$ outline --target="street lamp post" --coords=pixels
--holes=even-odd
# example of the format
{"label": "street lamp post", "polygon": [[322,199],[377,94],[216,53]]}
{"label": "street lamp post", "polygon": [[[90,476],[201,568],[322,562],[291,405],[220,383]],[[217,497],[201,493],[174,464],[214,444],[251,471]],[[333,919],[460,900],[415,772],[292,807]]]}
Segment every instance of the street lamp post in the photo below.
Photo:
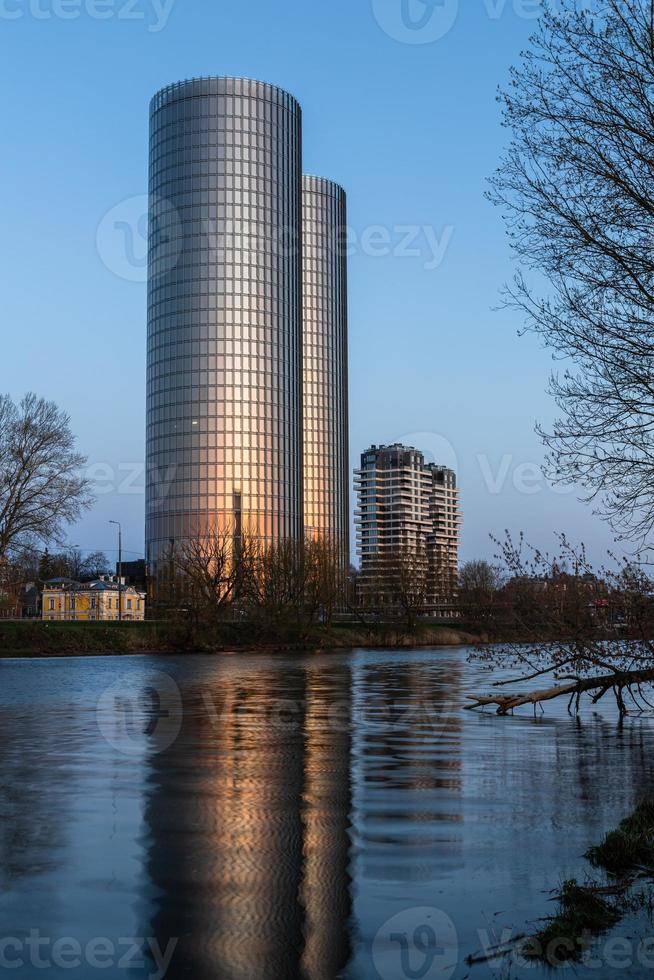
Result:
{"label": "street lamp post", "polygon": [[122,597],[121,593],[122,585],[122,527],[120,522],[114,520],[110,520],[109,523],[118,526],[118,619],[120,623],[122,620]]}
{"label": "street lamp post", "polygon": [[68,573],[68,577],[72,582],[72,552],[80,547],[78,546],[80,545],[72,544],[67,546],[67,551],[65,559],[67,569]]}

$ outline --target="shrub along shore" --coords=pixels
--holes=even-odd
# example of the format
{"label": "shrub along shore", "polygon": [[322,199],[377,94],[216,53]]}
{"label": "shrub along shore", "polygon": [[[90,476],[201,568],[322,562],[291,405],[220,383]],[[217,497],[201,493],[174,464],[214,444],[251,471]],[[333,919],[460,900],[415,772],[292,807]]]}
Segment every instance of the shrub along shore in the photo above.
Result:
{"label": "shrub along shore", "polygon": [[316,627],[308,634],[287,626],[278,630],[262,629],[250,623],[224,623],[211,627],[171,621],[119,622],[56,622],[0,620],[0,657],[42,657],[111,654],[120,655],[146,653],[218,653],[236,650],[258,651],[343,649],[353,647],[386,648],[452,647],[486,642],[489,638],[482,634],[444,625],[418,625],[411,634],[393,625],[377,624],[370,628],[357,623],[337,623],[328,628]]}

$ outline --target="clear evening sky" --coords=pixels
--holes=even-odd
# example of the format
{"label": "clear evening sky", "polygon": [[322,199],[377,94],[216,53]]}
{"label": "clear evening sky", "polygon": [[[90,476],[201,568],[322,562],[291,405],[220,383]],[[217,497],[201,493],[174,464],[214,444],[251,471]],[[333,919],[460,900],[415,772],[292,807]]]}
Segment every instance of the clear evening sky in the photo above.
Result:
{"label": "clear evening sky", "polygon": [[80,449],[89,457],[100,493],[95,508],[70,534],[70,543],[112,554],[116,539],[109,518],[123,521],[126,558],[143,554],[143,476],[146,330],[143,197],[147,192],[148,101],[158,87],[181,78],[212,74],[243,75],[270,81],[292,91],[304,108],[304,170],[337,180],[348,190],[350,235],[350,397],[352,465],[371,442],[409,441],[458,470],[464,511],[463,558],[493,556],[489,532],[524,531],[535,544],[551,547],[554,530],[565,530],[600,558],[614,536],[573,493],[554,492],[537,474],[544,456],[533,423],[549,424],[556,410],[545,390],[552,359],[533,337],[518,338],[518,315],[495,309],[512,266],[500,214],[484,200],[485,179],[497,164],[505,139],[494,94],[533,29],[539,3],[527,0],[329,0],[0,0],[0,69],[3,97],[3,217],[1,237],[4,319],[0,388],[17,398],[30,388],[68,410]]}

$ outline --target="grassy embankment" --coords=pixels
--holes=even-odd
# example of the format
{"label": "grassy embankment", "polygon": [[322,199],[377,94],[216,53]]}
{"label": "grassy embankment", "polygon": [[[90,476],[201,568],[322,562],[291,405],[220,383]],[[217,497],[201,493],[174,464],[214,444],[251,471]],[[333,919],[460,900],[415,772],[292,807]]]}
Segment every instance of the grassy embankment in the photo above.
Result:
{"label": "grassy embankment", "polygon": [[543,920],[543,925],[536,932],[516,936],[467,958],[468,966],[496,961],[503,977],[512,975],[509,959],[518,953],[520,963],[531,960],[544,964],[552,974],[561,968],[567,968],[581,961],[597,939],[608,933],[630,913],[646,913],[650,922],[654,911],[654,891],[651,886],[654,875],[654,801],[646,799],[639,803],[634,812],[623,820],[616,830],[609,832],[600,844],[589,849],[585,856],[594,867],[604,872],[603,881],[588,879],[581,885],[575,878],[564,881],[556,898],[557,911]]}
{"label": "grassy embankment", "polygon": [[560,908],[542,929],[526,942],[522,952],[525,957],[540,960],[551,966],[559,966],[580,959],[594,937],[600,936],[619,922],[627,913],[639,908],[647,908],[651,912],[652,895],[649,886],[634,894],[632,887],[640,882],[650,882],[654,873],[654,801],[644,800],[616,829],[608,833],[600,844],[589,849],[585,856],[593,866],[608,873],[609,885],[598,882],[581,885],[575,880],[566,881],[558,898]]}
{"label": "grassy embankment", "polygon": [[319,627],[306,636],[294,628],[264,631],[246,623],[223,624],[212,628],[192,626],[188,623],[164,621],[128,622],[80,622],[74,623],[0,620],[0,657],[23,656],[62,656],[110,653],[120,654],[147,653],[218,652],[237,649],[257,650],[290,649],[334,649],[354,647],[371,647],[406,648],[432,646],[457,646],[483,641],[484,637],[459,628],[435,625],[420,625],[411,635],[396,627],[380,625],[367,629],[355,623],[338,623],[327,629]]}

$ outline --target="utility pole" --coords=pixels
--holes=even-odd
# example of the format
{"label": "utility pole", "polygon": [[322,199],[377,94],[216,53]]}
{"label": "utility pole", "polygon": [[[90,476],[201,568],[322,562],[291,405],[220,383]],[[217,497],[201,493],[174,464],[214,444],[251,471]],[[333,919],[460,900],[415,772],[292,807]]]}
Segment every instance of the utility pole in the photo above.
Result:
{"label": "utility pole", "polygon": [[108,523],[117,525],[118,529],[118,601],[118,619],[120,623],[122,620],[122,596],[121,592],[122,588],[122,527],[120,522],[111,519]]}

